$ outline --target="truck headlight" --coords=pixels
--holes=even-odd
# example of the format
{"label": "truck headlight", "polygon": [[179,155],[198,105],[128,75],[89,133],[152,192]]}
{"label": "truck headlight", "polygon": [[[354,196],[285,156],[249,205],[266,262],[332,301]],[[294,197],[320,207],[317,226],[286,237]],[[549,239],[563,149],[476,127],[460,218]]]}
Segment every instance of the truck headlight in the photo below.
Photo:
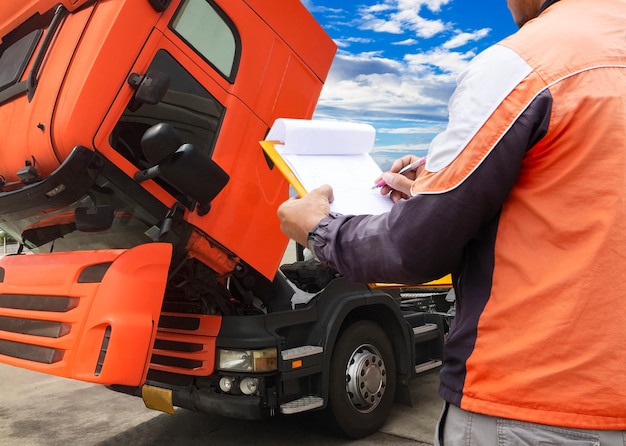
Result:
{"label": "truck headlight", "polygon": [[217,356],[217,369],[238,372],[267,372],[277,370],[277,351],[275,347],[261,350],[234,350],[218,349]]}

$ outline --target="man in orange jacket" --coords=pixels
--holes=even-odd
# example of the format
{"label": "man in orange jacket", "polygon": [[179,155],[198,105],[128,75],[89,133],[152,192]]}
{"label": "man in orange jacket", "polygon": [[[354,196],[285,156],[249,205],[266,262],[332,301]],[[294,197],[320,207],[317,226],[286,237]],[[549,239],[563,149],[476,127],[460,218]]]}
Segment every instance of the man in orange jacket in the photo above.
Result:
{"label": "man in orange jacket", "polygon": [[382,215],[342,215],[329,212],[333,189],[323,186],[303,198],[286,201],[278,210],[282,231],[300,243],[309,246],[320,260],[353,281],[422,283],[452,272],[457,299],[456,319],[448,337],[439,393],[447,403],[437,440],[449,445],[535,444],[625,445],[626,432],[626,282],[619,280],[626,269],[626,0],[507,0],[520,31],[478,55],[461,75],[449,105],[449,128],[433,140],[424,170],[404,175],[393,173],[416,158],[409,155],[399,160],[382,176],[387,185],[381,190],[397,201],[390,212]]}

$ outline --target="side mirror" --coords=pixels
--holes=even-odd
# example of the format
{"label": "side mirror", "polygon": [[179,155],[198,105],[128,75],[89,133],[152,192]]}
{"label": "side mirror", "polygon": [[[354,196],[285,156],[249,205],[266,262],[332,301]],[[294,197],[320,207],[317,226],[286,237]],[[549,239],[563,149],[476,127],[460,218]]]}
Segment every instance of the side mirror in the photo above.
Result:
{"label": "side mirror", "polygon": [[209,155],[190,144],[181,144],[181,138],[174,127],[166,123],[159,123],[148,129],[144,134],[141,141],[142,151],[146,159],[152,167],[138,172],[134,176],[135,180],[139,182],[157,177],[161,178],[197,203],[199,215],[205,215],[209,210],[211,201],[218,195],[228,182],[230,177]]}
{"label": "side mirror", "polygon": [[152,166],[159,164],[175,153],[182,144],[182,140],[174,127],[166,123],[159,123],[146,130],[141,139],[140,145],[144,156],[147,162]]}
{"label": "side mirror", "polygon": [[228,183],[230,177],[209,155],[190,144],[183,144],[172,156],[159,165],[161,177],[178,189],[189,196],[198,203],[198,213],[202,215],[206,214],[212,201]]}
{"label": "side mirror", "polygon": [[169,89],[170,79],[168,75],[162,72],[155,70],[149,70],[144,77],[136,73],[131,73],[128,79],[130,86],[136,90],[134,95],[128,106],[131,111],[135,111],[143,104],[156,105],[161,101]]}

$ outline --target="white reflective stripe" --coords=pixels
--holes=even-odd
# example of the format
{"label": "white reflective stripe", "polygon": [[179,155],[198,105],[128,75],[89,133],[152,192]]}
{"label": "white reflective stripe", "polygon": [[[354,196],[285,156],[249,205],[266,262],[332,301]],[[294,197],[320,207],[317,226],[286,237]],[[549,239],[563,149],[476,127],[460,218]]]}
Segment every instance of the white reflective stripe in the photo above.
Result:
{"label": "white reflective stripe", "polygon": [[496,109],[515,88],[518,84],[530,74],[533,69],[516,53],[511,49],[498,45],[489,48],[476,57],[460,75],[457,80],[457,87],[449,102],[449,122],[446,130],[433,139],[427,157],[426,170],[436,172],[448,166],[462,151]]}

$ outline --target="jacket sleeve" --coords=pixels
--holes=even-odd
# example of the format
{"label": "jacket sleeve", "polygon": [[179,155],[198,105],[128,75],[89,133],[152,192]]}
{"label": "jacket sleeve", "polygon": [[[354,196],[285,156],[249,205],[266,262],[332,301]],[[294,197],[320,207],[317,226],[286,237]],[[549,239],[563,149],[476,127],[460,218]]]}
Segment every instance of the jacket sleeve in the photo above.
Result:
{"label": "jacket sleeve", "polygon": [[[529,73],[529,68],[516,54],[506,48],[495,46],[478,56],[459,77],[458,84],[449,104],[449,123],[446,131],[436,137],[431,145],[426,166],[427,176],[449,178],[455,181],[435,181],[434,185],[420,189],[418,179],[413,189],[415,196],[395,204],[389,213],[378,215],[362,215],[354,216],[333,214],[323,219],[316,234],[314,245],[317,257],[351,280],[365,282],[390,282],[417,284],[438,278],[457,269],[464,250],[472,239],[480,236],[481,230],[495,221],[517,177],[527,150],[539,141],[547,131],[552,103],[548,89],[523,94],[524,102],[508,100]],[[461,175],[447,175],[451,172],[468,172]]]}

